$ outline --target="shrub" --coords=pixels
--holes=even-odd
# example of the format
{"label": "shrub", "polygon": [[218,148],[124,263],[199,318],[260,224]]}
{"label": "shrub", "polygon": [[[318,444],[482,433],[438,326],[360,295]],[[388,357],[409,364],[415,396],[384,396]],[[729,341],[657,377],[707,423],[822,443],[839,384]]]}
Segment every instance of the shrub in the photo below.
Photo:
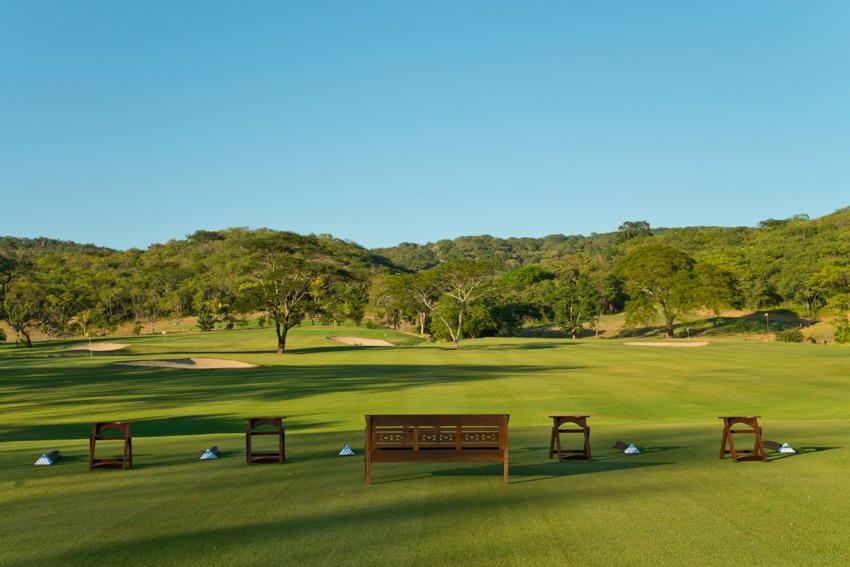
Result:
{"label": "shrub", "polygon": [[850,343],[850,322],[846,321],[839,323],[836,329],[834,338],[837,343],[844,344]]}
{"label": "shrub", "polygon": [[792,329],[787,329],[778,333],[776,336],[778,341],[782,342],[797,343],[801,343],[805,340],[801,328],[794,328]]}
{"label": "shrub", "polygon": [[212,331],[214,327],[215,321],[213,317],[210,313],[206,312],[202,312],[198,314],[197,324],[198,328],[203,332],[207,332]]}

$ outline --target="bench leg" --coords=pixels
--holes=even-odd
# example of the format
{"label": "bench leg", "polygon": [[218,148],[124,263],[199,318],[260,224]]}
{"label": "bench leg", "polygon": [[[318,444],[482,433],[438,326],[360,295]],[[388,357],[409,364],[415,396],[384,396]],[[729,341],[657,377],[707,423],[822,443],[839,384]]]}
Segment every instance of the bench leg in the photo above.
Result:
{"label": "bench leg", "polygon": [[365,479],[367,484],[371,486],[371,461],[367,453],[364,461],[365,471]]}

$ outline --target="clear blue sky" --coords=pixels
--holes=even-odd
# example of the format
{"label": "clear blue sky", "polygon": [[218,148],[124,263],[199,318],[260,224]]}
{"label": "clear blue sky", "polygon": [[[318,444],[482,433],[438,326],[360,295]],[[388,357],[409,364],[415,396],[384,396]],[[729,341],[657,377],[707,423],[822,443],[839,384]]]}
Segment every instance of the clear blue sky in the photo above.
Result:
{"label": "clear blue sky", "polygon": [[850,1],[832,1],[496,1],[177,1],[0,0],[0,235],[55,238],[125,249],[185,238],[191,232],[241,226],[330,235],[372,248],[484,234],[506,238],[615,232],[619,220],[647,220],[653,227],[754,226],[761,220],[804,213],[816,218],[850,204]]}

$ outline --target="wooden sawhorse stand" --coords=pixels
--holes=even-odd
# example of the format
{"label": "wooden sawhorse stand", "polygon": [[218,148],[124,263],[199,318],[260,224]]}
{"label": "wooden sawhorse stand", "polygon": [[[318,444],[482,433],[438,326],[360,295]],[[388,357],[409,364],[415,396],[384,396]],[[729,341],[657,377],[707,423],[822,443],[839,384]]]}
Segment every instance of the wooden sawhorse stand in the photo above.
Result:
{"label": "wooden sawhorse stand", "polygon": [[[589,416],[585,415],[574,416],[556,415],[550,416],[554,422],[550,441],[549,458],[552,459],[557,445],[557,453],[559,462],[568,459],[586,459],[589,463],[591,460],[591,452],[589,440],[590,429],[586,422]],[[582,449],[578,449],[572,450],[562,449],[560,436],[564,433],[573,433],[582,434],[584,438],[584,444]],[[561,429],[564,426],[572,425],[578,427],[574,429]]]}
{"label": "wooden sawhorse stand", "polygon": [[[740,460],[759,460],[766,462],[766,457],[762,435],[762,431],[757,421],[759,416],[733,416],[731,417],[720,417],[724,422],[724,427],[719,458],[724,459],[725,454],[731,454],[734,463]],[[734,444],[733,435],[749,434],[754,435],[754,442],[753,449],[736,449]],[[736,425],[742,426],[737,429],[731,429]],[[728,442],[729,449],[726,448]]]}
{"label": "wooden sawhorse stand", "polygon": [[[90,449],[89,470],[98,467],[109,467],[125,469],[132,466],[132,437],[130,431],[130,426],[131,422],[97,422],[92,424],[93,428],[90,438]],[[123,456],[115,458],[96,458],[95,451],[97,441],[123,441]]]}
{"label": "wooden sawhorse stand", "polygon": [[[249,425],[246,431],[246,440],[247,464],[266,462],[276,462],[283,465],[285,458],[285,432],[282,423],[283,417],[270,417],[268,418],[248,418]],[[278,435],[278,451],[274,452],[252,452],[252,437],[260,435]],[[270,426],[270,429],[264,426]]]}

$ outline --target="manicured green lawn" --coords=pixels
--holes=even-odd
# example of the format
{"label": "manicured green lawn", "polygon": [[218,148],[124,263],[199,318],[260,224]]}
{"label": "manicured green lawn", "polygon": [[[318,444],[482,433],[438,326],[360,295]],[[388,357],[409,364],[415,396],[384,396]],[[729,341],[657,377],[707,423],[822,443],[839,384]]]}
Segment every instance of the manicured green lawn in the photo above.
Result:
{"label": "manicured green lawn", "polygon": [[[844,565],[850,563],[850,446],[850,347],[725,341],[695,348],[633,347],[613,340],[509,339],[466,340],[457,352],[445,345],[415,345],[405,336],[362,329],[304,327],[293,331],[286,356],[275,355],[273,331],[240,331],[116,339],[132,346],[113,352],[70,351],[63,342],[28,349],[0,348],[0,565],[388,565]],[[372,487],[363,482],[363,416],[368,413],[510,413],[510,486],[503,486],[499,464],[374,465]],[[760,415],[765,438],[793,445],[798,455],[769,454],[769,463],[720,461],[721,415]],[[134,467],[129,470],[87,470],[90,421],[133,420]],[[589,413],[594,462],[560,462],[548,460],[550,413]],[[245,417],[287,415],[287,463],[249,466],[245,464]],[[111,365],[115,361],[193,357],[232,359],[262,365],[258,368],[192,370]],[[406,347],[352,347],[325,339],[346,334],[408,342]],[[56,448],[66,455],[53,466],[32,466],[37,457]],[[630,456],[612,447],[617,440],[636,444],[644,453]],[[223,452],[218,460],[198,461],[205,448],[215,445]],[[346,443],[358,456],[337,456]]]}

